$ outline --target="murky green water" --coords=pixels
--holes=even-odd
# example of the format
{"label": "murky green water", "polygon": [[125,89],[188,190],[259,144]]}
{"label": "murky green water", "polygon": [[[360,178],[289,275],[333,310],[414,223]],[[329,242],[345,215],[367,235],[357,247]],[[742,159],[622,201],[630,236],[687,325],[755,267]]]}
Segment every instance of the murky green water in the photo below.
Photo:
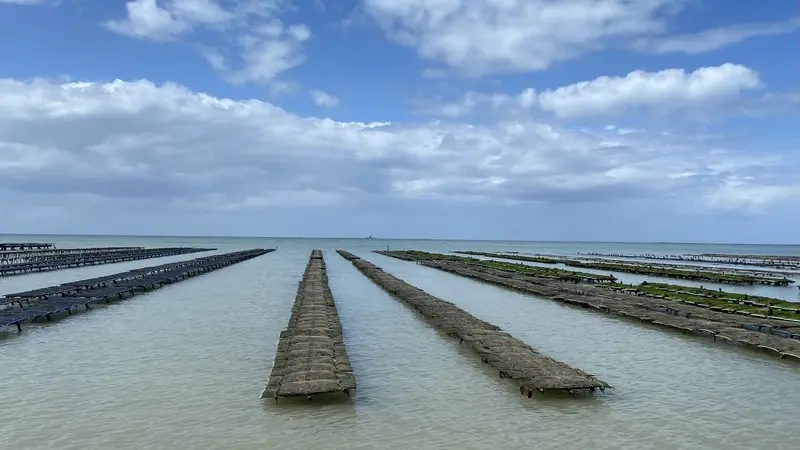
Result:
{"label": "murky green water", "polygon": [[[786,362],[647,327],[507,291],[368,252],[386,246],[386,241],[164,238],[61,238],[57,245],[213,245],[224,251],[254,247],[279,247],[276,252],[113,305],[0,339],[0,398],[6,402],[0,428],[0,447],[34,449],[162,449],[166,448],[249,449],[621,449],[799,449],[800,368]],[[388,296],[332,250],[345,247],[399,277],[500,326],[549,355],[596,374],[617,387],[615,391],[591,397],[526,399],[454,341],[431,329],[402,304]],[[288,319],[296,288],[311,248],[323,248],[350,355],[360,388],[354,404],[275,404],[258,398],[268,375],[278,335]],[[176,257],[0,279],[0,294],[150,265]],[[390,246],[445,251],[467,248],[491,250],[486,243],[389,242]],[[540,247],[529,251],[554,252]]]}

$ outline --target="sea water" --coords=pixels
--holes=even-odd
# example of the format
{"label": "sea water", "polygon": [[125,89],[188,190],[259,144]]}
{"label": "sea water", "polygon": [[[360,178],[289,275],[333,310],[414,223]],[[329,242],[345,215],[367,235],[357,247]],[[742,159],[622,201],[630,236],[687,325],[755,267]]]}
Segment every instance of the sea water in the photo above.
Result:
{"label": "sea water", "polygon": [[[276,252],[73,317],[0,337],[0,398],[4,405],[0,425],[0,449],[154,449],[177,448],[230,449],[620,449],[800,449],[800,367],[786,361],[547,301],[372,253],[371,249],[410,248],[432,251],[472,250],[570,254],[588,252],[672,254],[714,252],[800,254],[798,247],[730,246],[675,244],[601,244],[233,238],[23,236],[1,238],[8,241],[48,241],[60,247],[124,245],[217,247],[219,252],[258,247],[278,247]],[[407,307],[386,294],[333,251],[345,248],[400,278],[501,327],[547,355],[594,374],[617,388],[602,394],[575,397],[523,396],[458,342],[432,329]],[[279,333],[286,325],[299,281],[313,247],[323,249],[358,387],[356,400],[348,403],[310,402],[283,404],[257,398],[266,383]],[[1,294],[204,255],[196,254],[0,278]]]}

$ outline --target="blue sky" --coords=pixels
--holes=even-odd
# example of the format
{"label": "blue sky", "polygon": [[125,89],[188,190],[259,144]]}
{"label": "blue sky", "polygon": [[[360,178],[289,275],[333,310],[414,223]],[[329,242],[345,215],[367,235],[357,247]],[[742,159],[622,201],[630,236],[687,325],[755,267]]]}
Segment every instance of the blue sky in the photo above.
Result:
{"label": "blue sky", "polygon": [[800,243],[800,114],[798,13],[795,1],[735,2],[716,0],[313,0],[292,2],[280,0],[0,0],[0,233],[176,234],[274,236],[365,236],[484,239]]}

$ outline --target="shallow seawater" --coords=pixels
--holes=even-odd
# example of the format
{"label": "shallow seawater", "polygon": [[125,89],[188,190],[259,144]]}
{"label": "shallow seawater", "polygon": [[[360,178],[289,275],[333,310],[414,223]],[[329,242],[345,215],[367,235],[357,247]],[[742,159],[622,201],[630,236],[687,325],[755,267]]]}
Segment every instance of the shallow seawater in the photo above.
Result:
{"label": "shallow seawater", "polygon": [[[644,281],[663,283],[692,287],[702,287],[708,289],[721,289],[728,292],[770,297],[792,302],[800,302],[800,274],[785,275],[795,283],[785,286],[774,286],[761,284],[749,285],[716,283],[704,281],[697,281],[655,276],[648,276],[623,272],[571,267],[564,264],[549,264],[527,261],[508,260],[503,258],[469,255],[474,258],[486,260],[491,260],[549,268],[555,268],[564,270],[577,271],[599,275],[614,275],[620,283],[631,284],[640,284]],[[467,256],[465,255],[455,254],[455,256]]]}
{"label": "shallow seawater", "polygon": [[[150,238],[74,238],[74,245],[213,245],[224,251],[254,247],[278,247],[278,251],[128,300],[0,338],[0,397],[7,402],[0,429],[1,448],[56,449],[114,448],[125,449],[197,448],[222,449],[529,449],[708,449],[800,449],[798,406],[800,402],[800,367],[779,360],[553,303],[368,252],[387,244],[379,241],[172,238],[170,243]],[[590,372],[613,384],[617,389],[593,396],[525,398],[456,341],[434,330],[403,304],[383,292],[334,251],[343,247],[381,266],[389,272],[511,332],[548,355]],[[323,248],[350,355],[359,385],[355,401],[346,404],[320,401],[283,403],[257,398],[267,379],[279,333],[286,325],[298,283],[312,248]],[[101,266],[0,279],[0,294],[155,264],[155,259],[109,266]],[[402,244],[410,248],[446,251],[470,244],[425,241]]]}

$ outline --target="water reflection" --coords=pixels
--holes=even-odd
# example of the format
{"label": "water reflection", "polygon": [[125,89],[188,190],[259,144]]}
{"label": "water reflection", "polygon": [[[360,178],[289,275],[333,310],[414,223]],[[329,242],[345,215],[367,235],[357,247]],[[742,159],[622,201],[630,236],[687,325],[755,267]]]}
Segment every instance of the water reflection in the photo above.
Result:
{"label": "water reflection", "polygon": [[[375,242],[248,239],[219,240],[220,251],[258,246],[279,246],[279,251],[44,327],[32,327],[20,336],[0,341],[0,395],[11,407],[0,423],[2,442],[8,448],[75,450],[89,448],[140,449],[185,448],[282,449],[373,449],[378,448],[457,449],[679,449],[800,448],[796,432],[800,422],[795,410],[800,401],[800,370],[795,365],[593,313],[459,278],[453,275],[369,253]],[[522,397],[510,382],[501,379],[464,346],[431,328],[409,308],[390,297],[334,252],[342,247],[370,260],[395,275],[500,326],[549,355],[602,377],[618,388],[589,398]],[[268,376],[279,333],[286,325],[299,280],[312,248],[323,248],[358,387],[355,402],[278,404],[257,398]],[[454,249],[455,244],[426,241],[409,245],[442,252]],[[64,281],[86,277],[106,268],[99,266],[74,270]],[[170,238],[173,245],[211,245],[201,239]],[[28,278],[26,289],[46,285],[45,278]],[[31,277],[55,277],[58,271]]]}

